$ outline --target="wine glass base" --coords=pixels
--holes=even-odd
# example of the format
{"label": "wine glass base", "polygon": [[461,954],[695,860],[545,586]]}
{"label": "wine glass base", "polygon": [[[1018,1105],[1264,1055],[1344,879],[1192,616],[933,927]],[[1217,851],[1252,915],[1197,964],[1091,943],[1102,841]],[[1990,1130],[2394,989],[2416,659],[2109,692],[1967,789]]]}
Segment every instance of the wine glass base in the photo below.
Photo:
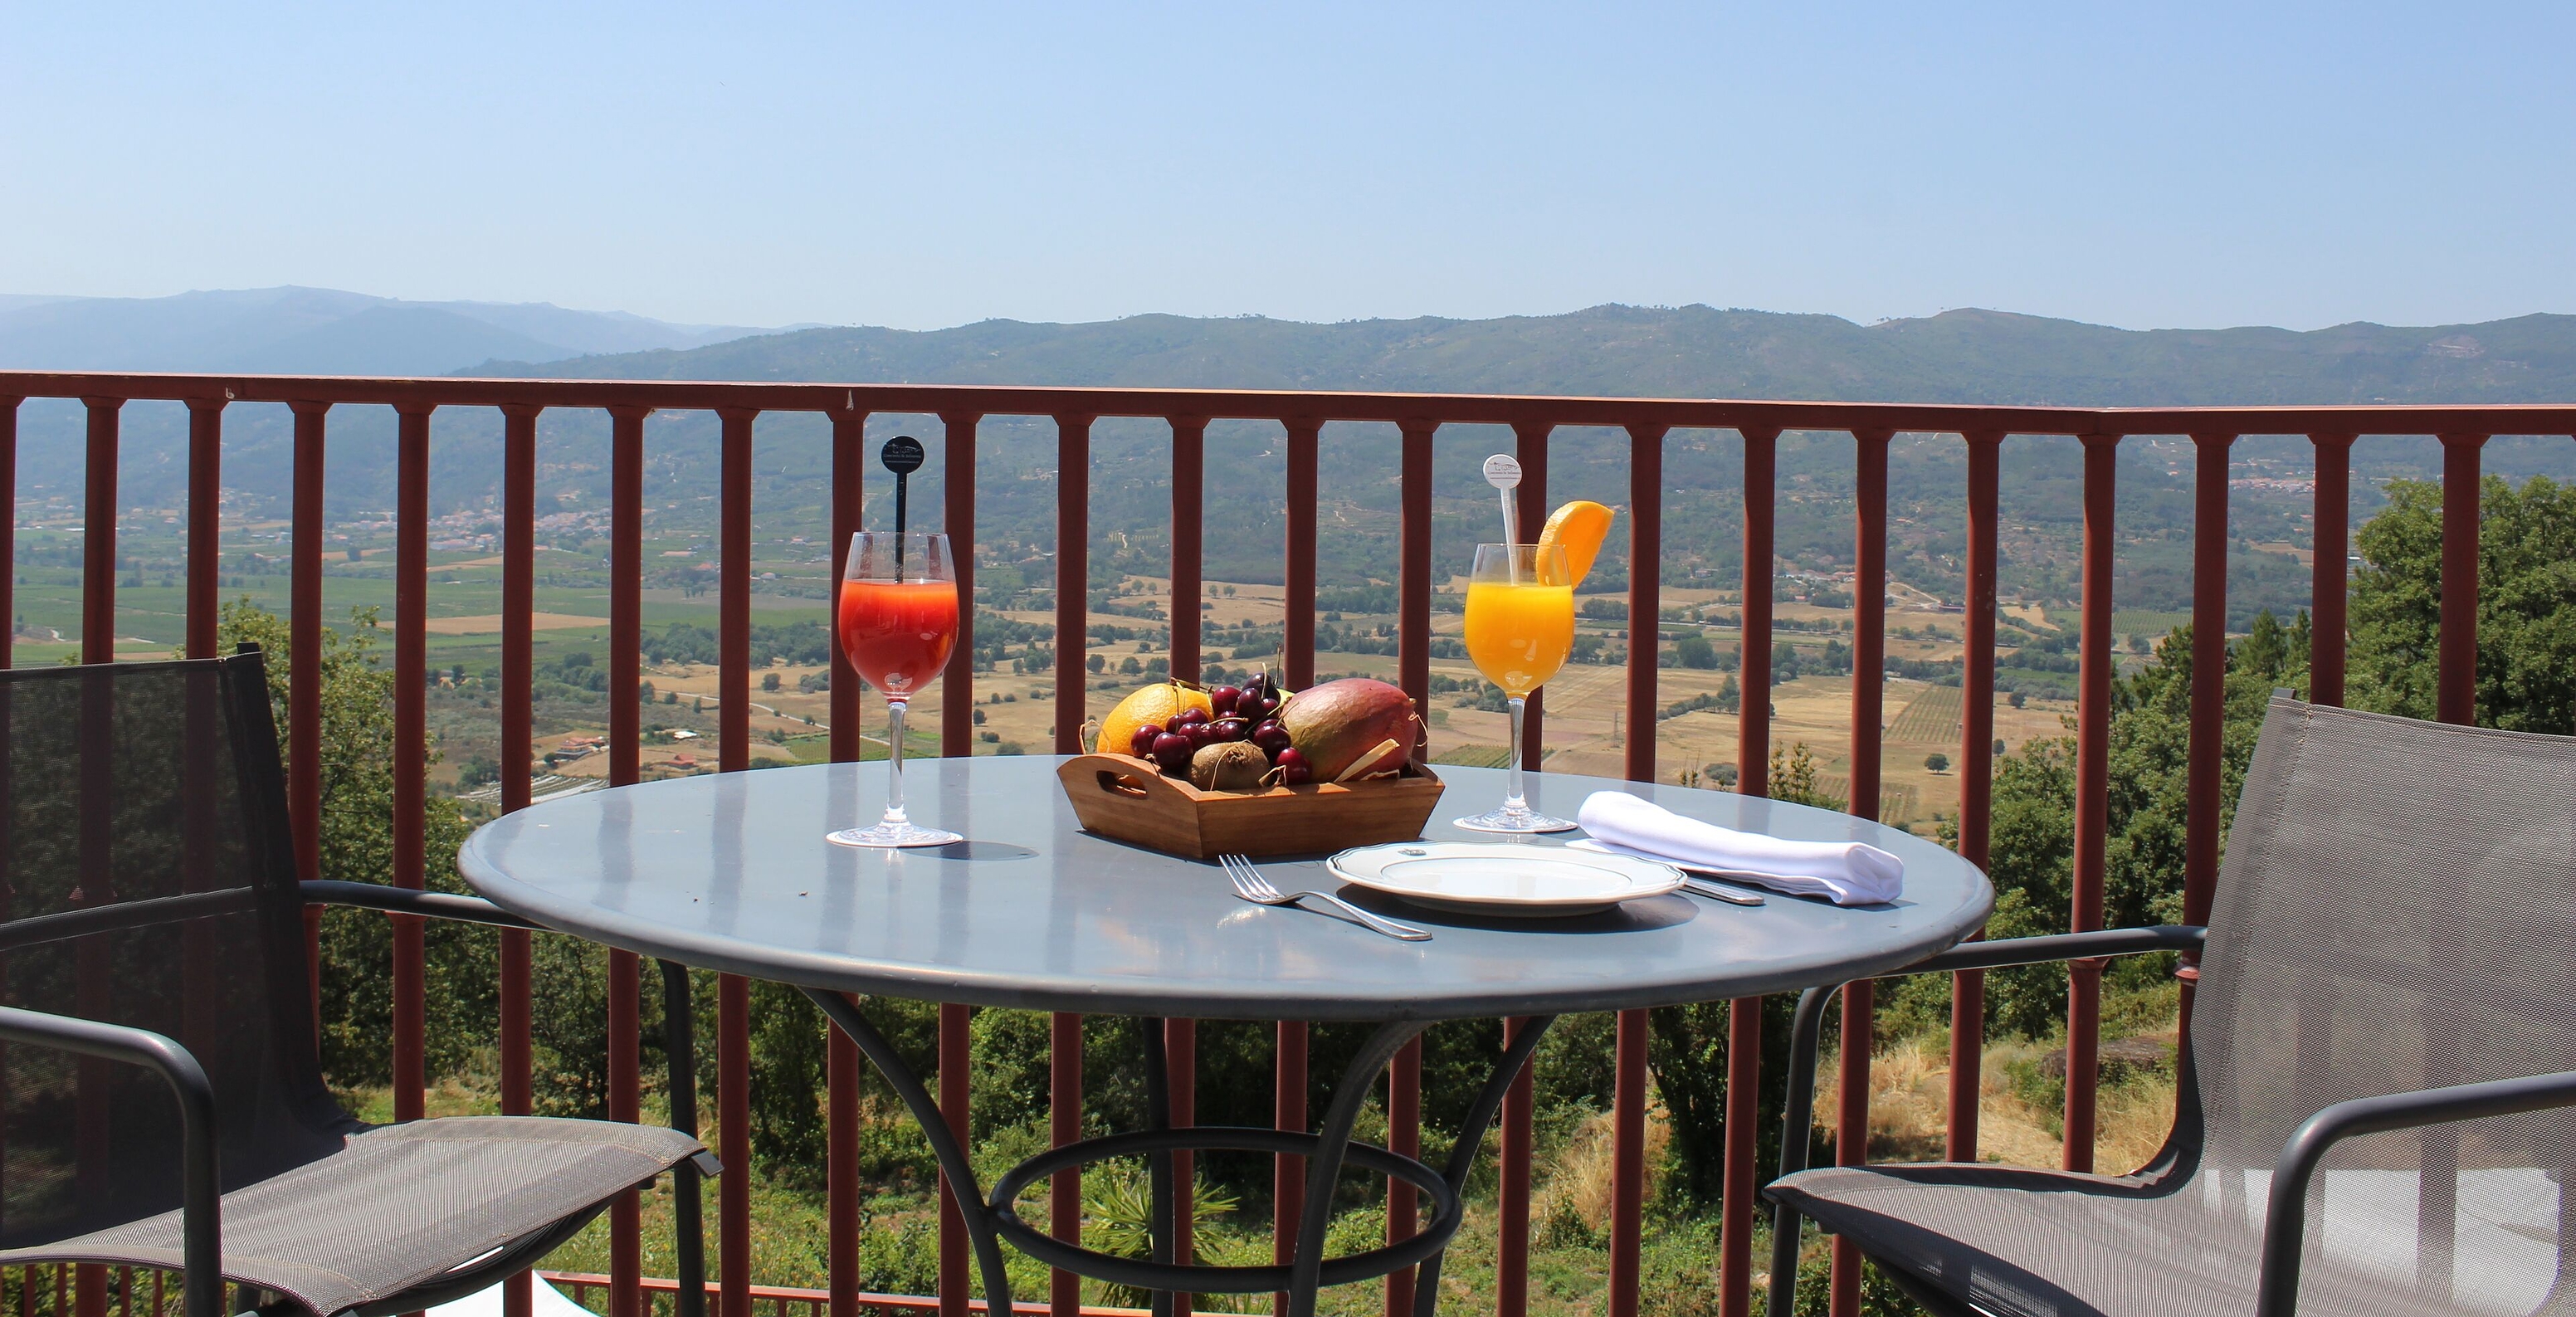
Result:
{"label": "wine glass base", "polygon": [[1572,830],[1579,826],[1576,822],[1545,815],[1526,809],[1498,808],[1487,813],[1453,820],[1454,826],[1474,832],[1513,834],[1545,833]]}
{"label": "wine glass base", "polygon": [[965,840],[960,833],[908,824],[880,823],[864,829],[844,829],[827,834],[827,841],[840,845],[861,848],[891,849],[947,845]]}

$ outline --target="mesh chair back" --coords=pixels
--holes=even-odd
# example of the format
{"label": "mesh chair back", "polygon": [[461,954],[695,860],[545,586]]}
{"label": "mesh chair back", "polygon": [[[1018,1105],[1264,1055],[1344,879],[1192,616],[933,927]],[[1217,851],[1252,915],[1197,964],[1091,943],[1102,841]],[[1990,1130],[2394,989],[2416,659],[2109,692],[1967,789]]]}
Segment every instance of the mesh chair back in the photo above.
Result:
{"label": "mesh chair back", "polygon": [[[263,663],[255,652],[229,659],[0,671],[0,1000],[11,1006],[154,1030],[181,1041],[203,1064],[217,1091],[225,1186],[227,1190],[326,1155],[357,1127],[326,1094],[317,1070],[300,911]],[[37,1245],[179,1206],[179,1115],[161,1079],[150,1071],[19,1044],[6,1047],[0,1083],[0,1248]]]}
{"label": "mesh chair back", "polygon": [[[2200,1127],[2198,1192],[2259,1228],[2269,1173],[2291,1132],[2312,1113],[2337,1101],[2476,1081],[2576,1071],[2576,739],[2458,727],[2302,704],[2274,698],[2238,807],[2217,889],[2191,1035]],[[2310,1215],[2309,1244],[2332,1262],[2386,1273],[2391,1283],[2486,1310],[2525,1313],[2549,1294],[2557,1274],[2566,1173],[2576,1165],[2576,1111],[2561,1110],[2354,1139],[2329,1156]]]}

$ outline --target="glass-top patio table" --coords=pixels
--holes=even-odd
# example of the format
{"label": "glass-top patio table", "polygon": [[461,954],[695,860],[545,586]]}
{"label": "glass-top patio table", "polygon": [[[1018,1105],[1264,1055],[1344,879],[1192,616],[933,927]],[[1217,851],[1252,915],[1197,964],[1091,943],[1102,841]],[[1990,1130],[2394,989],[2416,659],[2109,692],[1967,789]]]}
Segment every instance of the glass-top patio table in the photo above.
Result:
{"label": "glass-top patio table", "polygon": [[[1414,908],[1352,888],[1344,896],[1434,933],[1432,941],[1397,941],[1326,913],[1242,902],[1214,863],[1172,857],[1082,832],[1055,779],[1055,757],[918,760],[906,772],[913,817],[966,835],[968,842],[912,851],[864,851],[827,843],[825,832],[870,820],[883,807],[884,767],[837,764],[673,779],[564,797],[487,824],[463,847],[459,867],[474,889],[508,910],[565,933],[662,960],[799,986],[851,1037],[912,1109],[957,1195],[993,1312],[1011,1311],[1000,1243],[1086,1276],[1163,1292],[1288,1292],[1290,1317],[1310,1317],[1319,1285],[1351,1283],[1423,1263],[1416,1312],[1433,1312],[1439,1254],[1462,1220],[1459,1193],[1488,1123],[1553,1016],[1789,992],[1889,972],[1951,946],[1984,922],[1993,901],[1985,876],[1952,852],[1910,834],[1837,813],[1733,794],[1558,774],[1531,775],[1531,796],[1569,814],[1592,790],[1629,790],[1693,818],[1786,838],[1866,841],[1901,856],[1907,869],[1900,901],[1850,909],[1778,894],[1751,908],[1678,892],[1571,919],[1478,918]],[[842,993],[1083,1014],[1250,1020],[1367,1021],[1379,1026],[1351,1064],[1315,1133],[1205,1126],[1113,1134],[1046,1152],[982,1187],[923,1084]],[[1019,1193],[1055,1171],[1109,1157],[1218,1149],[1306,1156],[1309,1188],[1291,1265],[1216,1268],[1110,1257],[1052,1238],[1019,1219]],[[1435,1020],[1532,1016],[1501,1056],[1442,1170],[1349,1137],[1374,1078],[1409,1040]],[[1346,1162],[1416,1185],[1433,1206],[1420,1232],[1405,1241],[1337,1259],[1321,1257],[1333,1187]],[[1448,791],[1425,836],[1477,840],[1446,821],[1502,795],[1500,770],[1440,766]],[[1281,889],[1340,889],[1317,857],[1260,862]],[[1162,1112],[1161,1030],[1148,1028],[1148,1108]],[[1168,1156],[1156,1156],[1158,1243],[1171,1237]]]}

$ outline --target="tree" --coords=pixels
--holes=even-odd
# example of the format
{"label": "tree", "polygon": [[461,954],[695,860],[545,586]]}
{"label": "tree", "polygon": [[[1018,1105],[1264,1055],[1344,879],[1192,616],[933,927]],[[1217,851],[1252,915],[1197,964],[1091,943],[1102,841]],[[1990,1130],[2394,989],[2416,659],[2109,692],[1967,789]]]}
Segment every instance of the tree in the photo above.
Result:
{"label": "tree", "polygon": [[1924,763],[1925,768],[1929,771],[1936,774],[1946,772],[1949,766],[1948,758],[1945,753],[1935,752],[1926,756]]}
{"label": "tree", "polygon": [[772,693],[782,690],[783,682],[781,673],[772,670],[764,673],[760,685],[762,691]]}
{"label": "tree", "polygon": [[[2483,726],[2566,735],[2576,732],[2576,487],[2535,475],[2518,490],[2499,477],[2482,482],[2477,624],[2477,718]],[[2442,538],[2441,489],[2437,483],[2399,480],[2385,486],[2391,504],[2361,528],[2356,542],[2365,564],[2352,583],[2347,701],[2355,707],[2430,719],[2436,712]]]}

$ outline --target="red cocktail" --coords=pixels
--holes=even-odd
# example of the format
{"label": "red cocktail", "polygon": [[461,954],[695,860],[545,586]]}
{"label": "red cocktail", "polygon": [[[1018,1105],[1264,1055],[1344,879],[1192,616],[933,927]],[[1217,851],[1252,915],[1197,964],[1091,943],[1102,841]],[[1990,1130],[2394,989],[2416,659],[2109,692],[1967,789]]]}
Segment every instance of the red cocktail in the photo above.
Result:
{"label": "red cocktail", "polygon": [[838,633],[845,659],[856,676],[885,693],[888,707],[888,788],[886,813],[871,827],[843,829],[827,834],[833,843],[862,847],[906,847],[940,845],[963,840],[957,833],[911,824],[903,806],[902,767],[905,714],[909,701],[940,674],[955,644],[960,622],[957,589],[946,536],[914,533],[859,532],[852,539],[837,604]]}
{"label": "red cocktail", "polygon": [[838,607],[838,625],[843,651],[854,671],[869,684],[899,699],[938,677],[956,640],[959,622],[956,588],[953,582],[846,580],[841,585]]}

